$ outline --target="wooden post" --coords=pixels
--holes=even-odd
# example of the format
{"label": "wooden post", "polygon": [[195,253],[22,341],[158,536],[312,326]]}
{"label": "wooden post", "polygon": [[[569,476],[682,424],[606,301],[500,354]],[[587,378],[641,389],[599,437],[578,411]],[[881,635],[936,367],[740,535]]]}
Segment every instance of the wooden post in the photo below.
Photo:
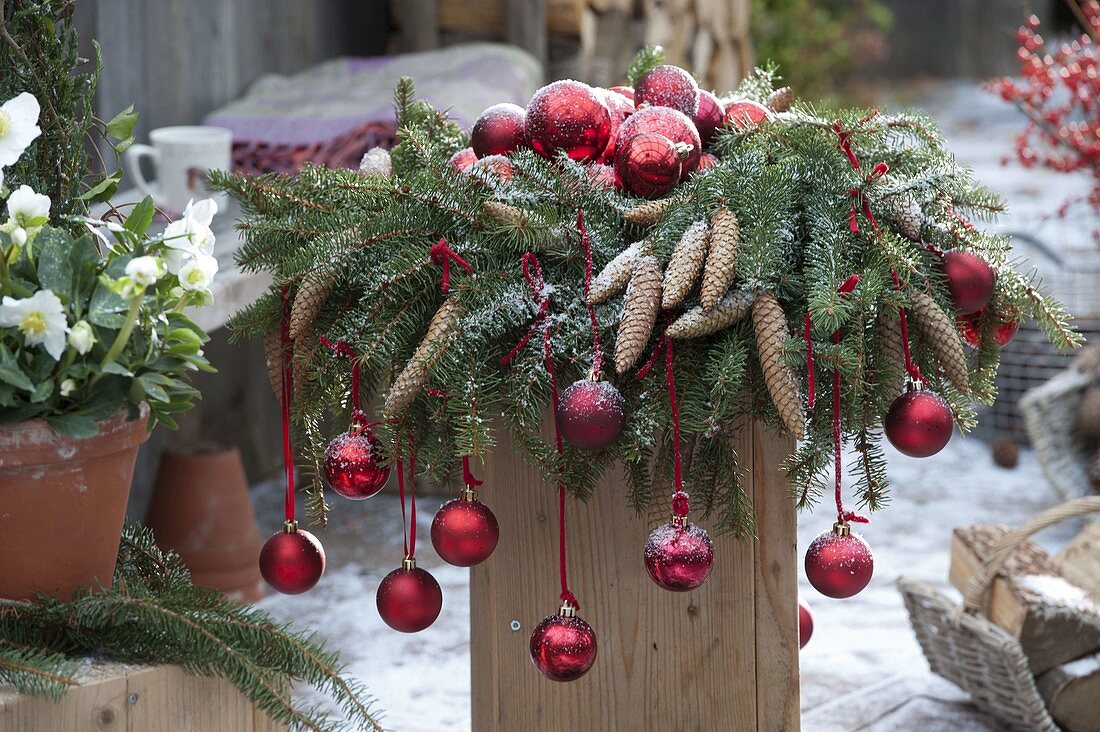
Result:
{"label": "wooden post", "polygon": [[568,511],[570,585],[579,598],[582,616],[593,626],[600,643],[595,667],[581,680],[564,685],[545,680],[532,666],[527,645],[535,624],[558,608],[556,490],[540,481],[538,470],[527,462],[503,431],[485,473],[484,498],[501,521],[501,541],[492,560],[471,570],[471,632],[473,728],[480,731],[595,730],[760,730],[796,732],[799,728],[796,538],[795,510],[778,466],[791,445],[755,424],[746,424],[736,442],[748,494],[755,504],[759,541],[717,537],[715,570],[705,586],[691,593],[669,593],[652,584],[641,563],[642,547],[655,522],[636,516],[626,503],[624,482],[616,476],[603,479],[588,503],[570,499]]}
{"label": "wooden post", "polygon": [[548,57],[547,11],[545,2],[528,0],[505,0],[506,30],[505,37],[508,43],[524,49],[536,58],[541,68],[545,69]]}

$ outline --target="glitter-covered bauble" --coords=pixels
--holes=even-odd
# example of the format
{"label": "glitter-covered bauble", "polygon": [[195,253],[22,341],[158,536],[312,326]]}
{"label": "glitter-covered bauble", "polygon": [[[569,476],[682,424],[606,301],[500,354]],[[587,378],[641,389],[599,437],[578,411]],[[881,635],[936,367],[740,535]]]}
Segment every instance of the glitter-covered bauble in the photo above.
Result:
{"label": "glitter-covered bauble", "polygon": [[297,524],[289,521],[282,531],[271,536],[262,547],[259,558],[259,568],[264,580],[275,590],[284,594],[299,594],[305,592],[315,586],[324,573],[326,562],[325,552],[319,540],[312,533],[297,528]]}
{"label": "glitter-covered bauble", "polygon": [[993,296],[996,280],[996,274],[993,268],[983,259],[971,253],[962,251],[949,251],[944,254],[942,261],[948,287],[957,307],[962,314],[971,314],[986,306]]}
{"label": "glitter-covered bauble", "polygon": [[646,569],[653,581],[664,589],[677,592],[693,590],[704,583],[712,571],[714,558],[714,545],[705,530],[681,517],[674,517],[672,522],[661,525],[651,532],[645,545],[643,558]]}
{"label": "glitter-covered bauble", "polygon": [[744,131],[751,129],[769,117],[769,110],[761,104],[747,100],[740,100],[731,102],[725,106],[724,125],[732,127],[737,130]]}
{"label": "glitter-covered bauble", "polygon": [[805,571],[810,584],[822,594],[835,599],[851,597],[863,590],[872,578],[874,566],[873,555],[867,542],[857,534],[851,533],[847,524],[836,524],[833,529],[822,533],[812,541],[805,555]]}
{"label": "glitter-covered bauble", "polygon": [[799,639],[800,649],[805,647],[811,638],[813,633],[813,618],[810,606],[801,598],[798,599],[799,622]]}
{"label": "glitter-covered bauble", "polygon": [[714,167],[719,161],[717,157],[710,153],[703,153],[700,159],[695,172],[697,173],[701,173],[710,168]]}
{"label": "glitter-covered bauble", "polygon": [[591,163],[586,166],[586,171],[590,181],[609,190],[613,190],[621,188],[621,182],[614,168],[610,165],[598,163]]}
{"label": "glitter-covered bauble", "polygon": [[611,131],[608,144],[600,158],[601,161],[609,162],[614,160],[619,141],[619,130],[623,122],[634,113],[635,109],[632,101],[624,96],[607,90],[597,90],[608,109],[611,121]]}
{"label": "glitter-covered bauble", "polygon": [[943,397],[926,389],[914,389],[902,394],[893,401],[884,420],[885,434],[892,445],[905,455],[919,458],[932,456],[942,450],[950,440],[953,428],[952,412],[949,404]]}
{"label": "glitter-covered bauble", "polygon": [[525,119],[525,132],[528,143],[542,157],[552,157],[559,151],[565,151],[571,159],[584,162],[593,160],[602,154],[607,146],[611,131],[611,120],[609,111],[594,89],[586,84],[571,79],[554,82],[538,90],[528,104]]}
{"label": "glitter-covered bauble", "polygon": [[608,87],[607,91],[616,93],[628,99],[633,103],[635,95],[633,87],[620,85]]}
{"label": "glitter-covered bauble", "polygon": [[322,468],[324,476],[333,491],[342,496],[354,500],[362,500],[373,496],[383,488],[389,475],[389,467],[383,464],[383,458],[381,454],[381,444],[375,436],[368,431],[363,431],[358,433],[346,433],[339,435],[331,441],[325,451]]}
{"label": "glitter-covered bauble", "polygon": [[374,147],[367,151],[362,157],[359,168],[361,172],[377,175],[388,178],[392,176],[392,162],[389,150],[379,147]]}
{"label": "glitter-covered bauble", "polygon": [[463,172],[467,170],[479,160],[472,148],[464,148],[454,153],[451,157],[449,162],[452,168],[458,172]]}
{"label": "glitter-covered bauble", "polygon": [[645,73],[634,87],[634,99],[636,107],[647,105],[673,108],[691,117],[696,113],[699,103],[700,91],[696,82],[690,73],[683,69],[672,65],[661,65]]}
{"label": "glitter-covered bauble", "polygon": [[561,612],[546,617],[535,627],[530,640],[530,652],[533,665],[548,679],[559,682],[573,681],[583,676],[593,665],[597,652],[596,634],[588,623],[576,615],[571,607],[563,606]]}
{"label": "glitter-covered bauble", "polygon": [[962,336],[965,343],[970,347],[974,349],[980,348],[981,344],[981,322],[984,311],[977,311],[979,312],[967,315],[959,314],[957,318],[957,325],[959,332]]}
{"label": "glitter-covered bauble", "polygon": [[644,198],[653,199],[663,196],[672,191],[680,180],[681,166],[680,156],[673,142],[663,135],[654,133],[644,133],[631,136],[620,145],[615,161],[615,170],[625,189],[633,194]]}
{"label": "glitter-covered bauble", "polygon": [[714,94],[708,91],[701,91],[697,110],[692,119],[698,131],[702,143],[705,147],[713,137],[717,129],[722,126],[724,118],[724,110],[721,102]]}
{"label": "glitter-covered bauble", "polygon": [[681,179],[685,178],[696,169],[702,152],[702,146],[699,135],[692,120],[677,110],[666,107],[646,107],[638,110],[623,123],[619,130],[620,145],[632,136],[643,133],[654,133],[663,135],[673,141],[691,147],[682,162]]}
{"label": "glitter-covered bauble", "polygon": [[967,345],[975,349],[981,348],[981,334],[985,328],[987,320],[992,321],[994,343],[1003,348],[1014,339],[1019,329],[1019,317],[1017,313],[1006,316],[998,315],[987,309],[983,309],[971,314],[958,316],[958,325],[959,331]]}
{"label": "glitter-covered bauble", "polygon": [[499,103],[484,110],[474,123],[471,134],[470,145],[479,158],[491,155],[506,154],[525,146],[524,122],[525,114],[524,109],[512,103]]}
{"label": "glitter-covered bauble", "polygon": [[1019,319],[1012,319],[1010,320],[1001,320],[994,331],[994,339],[998,346],[1003,347],[1013,340],[1019,329]]}
{"label": "glitter-covered bauble", "polygon": [[467,567],[479,564],[492,554],[499,540],[499,525],[493,512],[476,498],[470,489],[462,497],[445,502],[435,515],[431,527],[431,541],[436,551],[444,561],[456,566]]}
{"label": "glitter-covered bauble", "polygon": [[489,155],[478,160],[466,171],[471,174],[484,176],[488,178],[497,177],[503,180],[510,180],[513,175],[513,167],[511,161],[505,155]]}
{"label": "glitter-covered bauble", "polygon": [[593,451],[601,450],[612,444],[620,435],[625,425],[625,399],[613,384],[600,380],[578,380],[565,389],[559,396],[555,414],[557,426],[565,440],[578,449]]}
{"label": "glitter-covered bauble", "polygon": [[390,572],[381,582],[376,593],[376,603],[379,614],[385,623],[396,631],[407,633],[419,632],[430,626],[440,614],[443,599],[440,586],[431,574],[416,566],[415,559],[405,559],[401,567]]}

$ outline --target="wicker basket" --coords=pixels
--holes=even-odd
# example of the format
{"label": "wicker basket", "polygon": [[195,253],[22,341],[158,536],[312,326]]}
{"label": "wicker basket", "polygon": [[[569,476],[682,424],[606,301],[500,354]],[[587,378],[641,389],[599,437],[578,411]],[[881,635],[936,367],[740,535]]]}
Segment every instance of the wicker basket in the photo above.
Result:
{"label": "wicker basket", "polygon": [[1087,467],[1094,454],[1089,449],[1089,442],[1077,436],[1074,429],[1077,412],[1084,391],[1096,381],[1100,359],[1100,343],[1088,347],[1077,356],[1069,367],[1042,385],[1029,390],[1020,402],[1020,407],[1031,444],[1035,449],[1046,476],[1064,498],[1070,499],[1090,493]]}
{"label": "wicker basket", "polygon": [[1022,542],[1036,532],[1067,519],[1100,512],[1100,497],[1093,496],[1073,500],[1042,512],[1004,536],[991,551],[988,562],[967,586],[961,608],[929,585],[904,578],[899,579],[898,585],[904,599],[916,637],[933,672],[957,685],[970,694],[976,706],[1015,730],[1049,732],[1058,732],[1059,728],[1049,714],[1035,684],[1026,658],[1018,641],[978,614],[993,581],[1004,564]]}

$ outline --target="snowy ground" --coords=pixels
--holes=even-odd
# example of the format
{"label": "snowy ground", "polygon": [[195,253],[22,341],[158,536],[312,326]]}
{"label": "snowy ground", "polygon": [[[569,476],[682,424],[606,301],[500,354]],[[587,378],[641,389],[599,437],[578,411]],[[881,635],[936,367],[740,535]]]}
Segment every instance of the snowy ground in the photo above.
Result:
{"label": "snowy ground", "polygon": [[[979,522],[1016,524],[1060,500],[1043,477],[1033,454],[1025,451],[1015,471],[994,467],[982,442],[956,438],[941,455],[921,462],[890,454],[894,505],[878,514],[864,533],[875,550],[877,575],[868,590],[842,602],[825,599],[803,583],[802,594],[814,607],[815,635],[801,656],[804,729],[813,732],[921,730],[928,732],[980,732],[1002,728],[973,708],[958,689],[930,674],[916,643],[894,582],[901,573],[947,589],[948,549],[951,527]],[[363,681],[386,711],[385,726],[399,732],[434,732],[470,729],[468,594],[468,571],[442,565],[431,552],[430,542],[417,554],[442,584],[446,600],[441,617],[433,627],[412,637],[392,632],[379,619],[373,603],[376,584],[400,560],[400,517],[396,499],[384,496],[358,505],[342,501],[326,540],[331,569],[317,589],[301,597],[270,597],[261,604],[278,618],[317,631],[339,649],[351,672]],[[1079,179],[1000,165],[1000,158],[1012,151],[1012,136],[1020,127],[1019,118],[998,101],[968,85],[948,84],[928,88],[905,101],[927,106],[940,121],[958,157],[976,169],[980,177],[1008,197],[1016,212],[1011,225],[1041,228],[1045,240],[1086,239],[1089,233],[1057,221],[1039,223],[1040,214],[1054,209],[1066,197],[1084,190]],[[829,522],[827,516],[800,519],[799,551]],[[277,488],[269,485],[259,492],[260,516],[277,516]],[[1040,542],[1058,546],[1079,528],[1065,525],[1040,536]],[[425,537],[435,506],[430,499],[421,502],[421,535]]]}

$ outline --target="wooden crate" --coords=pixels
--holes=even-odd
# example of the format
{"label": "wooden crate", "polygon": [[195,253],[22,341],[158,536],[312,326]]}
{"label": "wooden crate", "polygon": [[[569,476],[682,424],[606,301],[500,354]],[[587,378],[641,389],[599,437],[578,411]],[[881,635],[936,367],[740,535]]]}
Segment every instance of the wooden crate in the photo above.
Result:
{"label": "wooden crate", "polygon": [[72,689],[58,702],[20,695],[10,688],[0,685],[0,732],[283,732],[288,728],[274,722],[263,712],[257,709],[227,680],[188,675],[175,665],[150,667],[97,662],[90,664],[80,677],[80,685]]}
{"label": "wooden crate", "polygon": [[606,477],[588,503],[571,500],[568,509],[570,583],[581,604],[581,616],[593,625],[599,642],[596,664],[584,678],[564,685],[546,680],[531,666],[527,644],[535,623],[557,609],[557,491],[543,482],[504,432],[485,472],[486,498],[501,522],[501,539],[493,559],[471,570],[471,630],[473,730],[494,731],[735,730],[798,731],[799,722],[796,535],[795,509],[778,466],[792,445],[757,425],[745,425],[736,445],[758,521],[758,542],[717,537],[715,570],[705,586],[691,593],[671,593],[655,587],[642,566],[642,546],[654,524],[636,516],[626,503],[624,481]]}

